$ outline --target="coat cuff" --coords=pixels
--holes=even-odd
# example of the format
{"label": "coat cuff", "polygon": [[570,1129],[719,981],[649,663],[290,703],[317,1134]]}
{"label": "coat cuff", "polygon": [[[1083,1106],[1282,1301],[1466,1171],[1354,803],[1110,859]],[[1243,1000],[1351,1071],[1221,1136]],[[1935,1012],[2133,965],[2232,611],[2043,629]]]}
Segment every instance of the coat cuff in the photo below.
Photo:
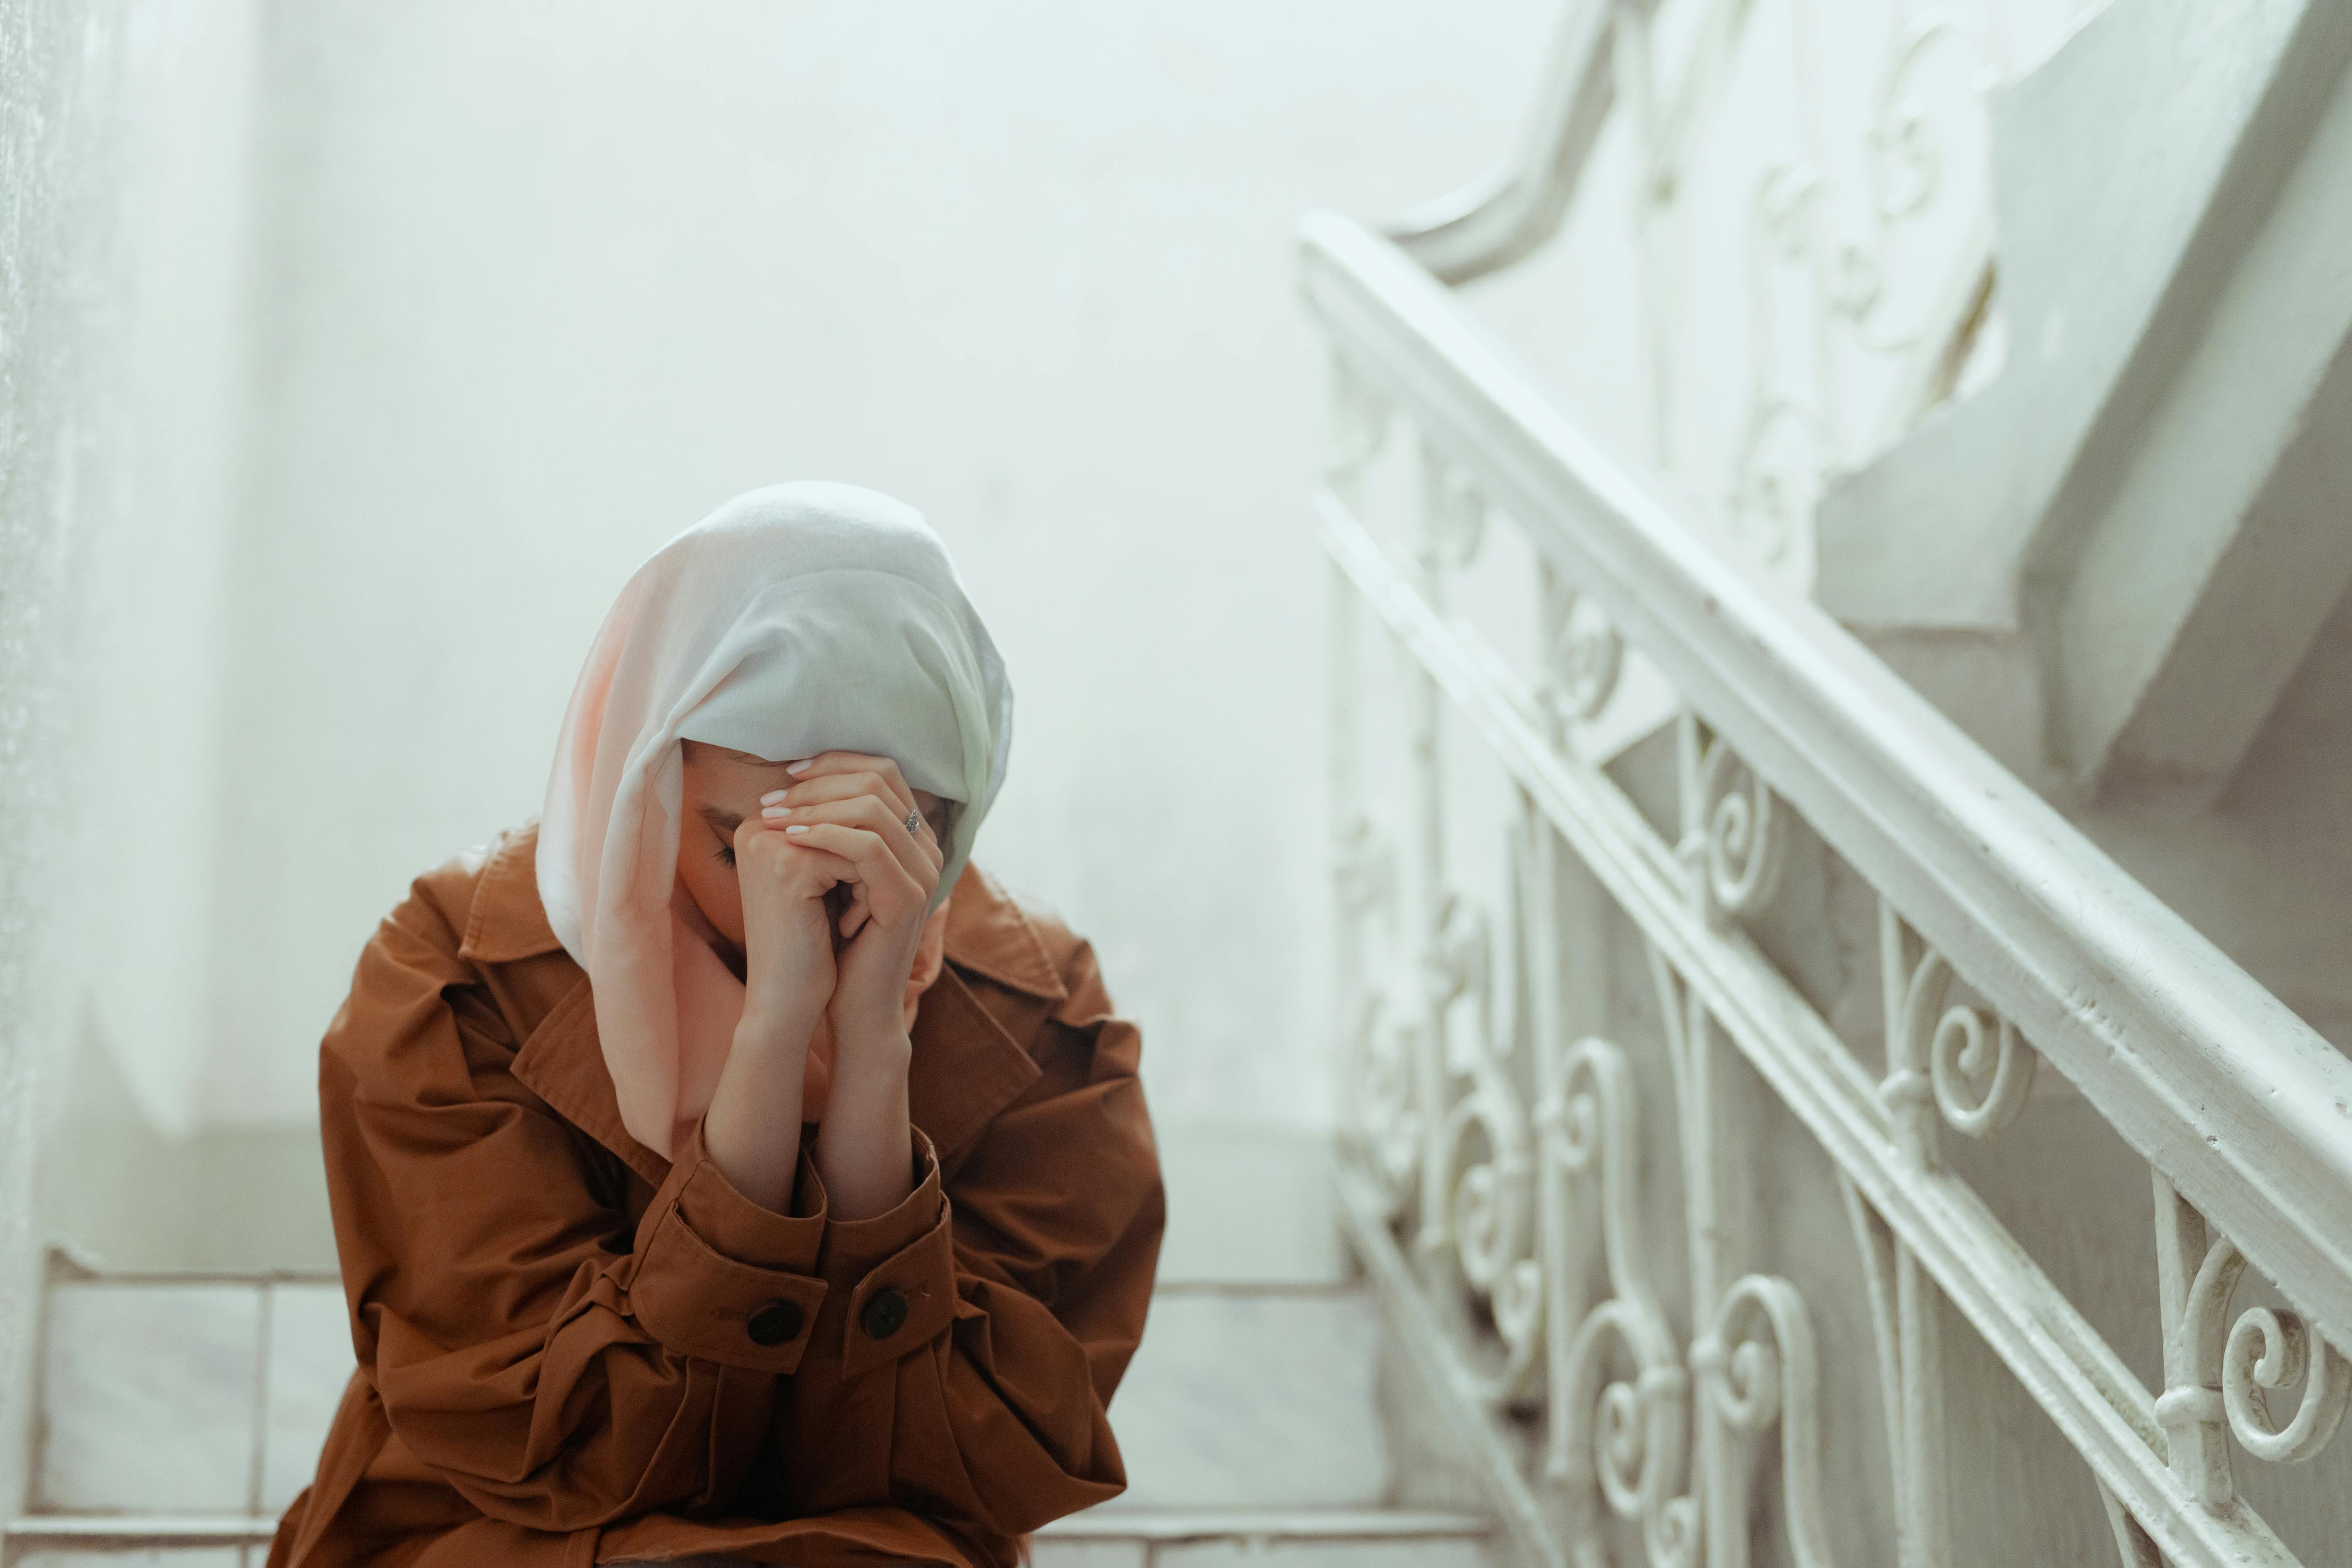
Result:
{"label": "coat cuff", "polygon": [[[637,1267],[630,1289],[631,1310],[639,1323],[661,1343],[680,1353],[730,1366],[777,1373],[794,1373],[811,1342],[829,1288],[817,1269],[827,1227],[821,1207],[781,1215],[746,1198],[706,1154],[701,1126],[698,1121],[638,1227]],[[814,1168],[803,1151],[798,1190],[807,1194]]]}
{"label": "coat cuff", "polygon": [[[956,1300],[951,1217],[934,1147],[920,1129],[913,1129],[917,1180],[908,1198],[883,1215],[858,1221],[827,1220],[817,1268],[833,1304],[817,1329],[815,1353],[838,1352],[840,1375],[852,1378],[931,1343],[954,1320]],[[804,1168],[802,1199],[794,1206],[823,1212],[823,1190],[812,1163]]]}

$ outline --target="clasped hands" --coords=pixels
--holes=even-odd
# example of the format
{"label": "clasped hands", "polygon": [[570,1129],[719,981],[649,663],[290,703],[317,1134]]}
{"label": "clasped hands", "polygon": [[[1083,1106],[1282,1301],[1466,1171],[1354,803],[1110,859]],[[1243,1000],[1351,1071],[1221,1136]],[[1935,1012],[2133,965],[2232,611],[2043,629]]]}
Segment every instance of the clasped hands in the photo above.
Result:
{"label": "clasped hands", "polygon": [[904,1034],[903,994],[944,858],[896,763],[887,759],[836,751],[793,765],[793,784],[761,796],[761,815],[744,818],[733,836],[744,916],[747,1023],[804,1033],[822,1015],[831,1019],[845,1068],[853,1047]]}
{"label": "clasped hands", "polygon": [[[745,1007],[704,1125],[708,1151],[748,1197],[781,1213],[790,1202],[805,1081],[822,1100],[815,1157],[835,1218],[868,1218],[903,1201],[912,1184],[911,1133],[907,1121],[909,982],[945,857],[896,763],[886,758],[835,751],[790,765],[791,784],[761,796],[760,815],[744,816],[732,836],[744,926]],[[830,1079],[810,1065],[830,1042]]]}

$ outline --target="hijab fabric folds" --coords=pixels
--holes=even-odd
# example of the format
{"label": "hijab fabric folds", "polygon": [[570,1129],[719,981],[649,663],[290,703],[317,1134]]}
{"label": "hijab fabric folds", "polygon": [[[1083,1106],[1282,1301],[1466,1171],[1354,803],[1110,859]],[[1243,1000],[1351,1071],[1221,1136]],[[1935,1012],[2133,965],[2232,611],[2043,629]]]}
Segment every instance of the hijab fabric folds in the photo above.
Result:
{"label": "hijab fabric folds", "polygon": [[810,481],[771,487],[736,498],[666,544],[630,578],[595,637],[562,725],[541,821],[535,877],[552,931],[590,978],[602,1050],[628,1132],[667,1158],[708,1106],[743,1008],[743,986],[672,907],[688,897],[676,883],[684,777],[680,740],[704,742],[781,762],[842,749],[893,758],[909,784],[954,803],[937,898],[948,896],[1003,778],[1011,739],[1012,697],[1002,663],[940,542],[915,510],[875,491]]}

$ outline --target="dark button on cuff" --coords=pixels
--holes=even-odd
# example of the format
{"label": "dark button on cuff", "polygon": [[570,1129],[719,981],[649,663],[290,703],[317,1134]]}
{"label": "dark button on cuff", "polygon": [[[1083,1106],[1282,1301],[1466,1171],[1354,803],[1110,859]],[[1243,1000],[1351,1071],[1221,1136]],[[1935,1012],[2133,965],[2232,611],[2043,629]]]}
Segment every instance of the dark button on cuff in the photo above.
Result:
{"label": "dark button on cuff", "polygon": [[[780,1299],[757,1308],[747,1316],[745,1325],[748,1335],[756,1343],[762,1346],[772,1346],[788,1342],[800,1335],[804,1321],[803,1309],[796,1303]],[[902,1302],[900,1312],[901,1320],[905,1314]]]}
{"label": "dark button on cuff", "polygon": [[885,1340],[896,1333],[907,1321],[909,1310],[908,1300],[902,1292],[896,1288],[885,1287],[875,1293],[863,1310],[862,1324],[865,1331],[872,1340]]}

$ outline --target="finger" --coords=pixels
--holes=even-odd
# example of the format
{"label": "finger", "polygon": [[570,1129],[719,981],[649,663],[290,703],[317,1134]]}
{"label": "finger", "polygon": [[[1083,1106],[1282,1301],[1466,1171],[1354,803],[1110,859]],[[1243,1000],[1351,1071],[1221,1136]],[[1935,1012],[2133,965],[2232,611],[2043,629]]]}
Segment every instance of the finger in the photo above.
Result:
{"label": "finger", "polygon": [[845,942],[854,937],[871,917],[871,910],[866,899],[863,883],[854,876],[838,885],[848,895],[841,906],[836,923],[841,938]]}
{"label": "finger", "polygon": [[784,831],[788,837],[832,853],[853,864],[863,900],[874,916],[894,925],[927,907],[935,873],[920,880],[904,865],[879,834],[856,827],[828,823],[789,826]]}
{"label": "finger", "polygon": [[918,803],[901,781],[870,770],[831,774],[768,792],[761,796],[761,808],[789,807],[845,800],[869,795],[881,802],[893,816],[902,821],[912,812],[922,822]]}
{"label": "finger", "polygon": [[896,802],[900,817],[915,805],[911,787],[907,784],[897,763],[890,758],[843,751],[832,751],[786,766],[794,784],[784,786],[788,791],[801,784],[844,776],[872,775],[884,794]]}
{"label": "finger", "polygon": [[[944,858],[920,813],[898,814],[883,800],[869,793],[840,799],[803,805],[764,806],[761,813],[765,820],[808,824],[825,822],[862,828],[882,837],[909,872],[920,881],[927,874],[935,877]],[[911,816],[917,825],[910,830],[903,817]]]}
{"label": "finger", "polygon": [[920,811],[919,802],[910,804],[911,792],[905,791],[903,782],[875,772],[855,772],[834,774],[766,793],[760,798],[762,815],[780,816],[797,808],[869,797],[877,801],[890,819],[903,824],[912,817],[916,826],[907,831],[919,841],[929,823]]}
{"label": "finger", "polygon": [[826,753],[828,757],[850,759],[860,763],[877,763],[881,771],[851,770],[813,776],[809,780],[768,792],[760,797],[764,816],[783,816],[801,806],[871,795],[886,803],[892,819],[902,824],[911,818],[915,826],[908,831],[914,843],[927,847],[927,858],[937,866],[944,863],[944,851],[929,816],[889,759],[867,757],[859,753]]}
{"label": "finger", "polygon": [[944,856],[919,814],[909,813],[918,824],[913,830],[881,800],[870,794],[862,794],[848,798],[804,805],[762,806],[762,819],[772,822],[808,825],[825,823],[861,828],[881,837],[908,872],[919,881],[928,879],[935,882]]}
{"label": "finger", "polygon": [[836,884],[855,881],[857,868],[839,856],[813,847],[782,832],[783,824],[749,817],[738,826],[734,837],[739,874],[785,879],[797,886],[799,897],[819,898]]}

